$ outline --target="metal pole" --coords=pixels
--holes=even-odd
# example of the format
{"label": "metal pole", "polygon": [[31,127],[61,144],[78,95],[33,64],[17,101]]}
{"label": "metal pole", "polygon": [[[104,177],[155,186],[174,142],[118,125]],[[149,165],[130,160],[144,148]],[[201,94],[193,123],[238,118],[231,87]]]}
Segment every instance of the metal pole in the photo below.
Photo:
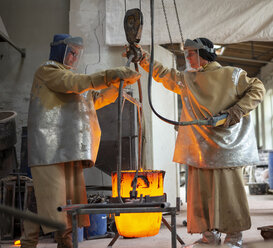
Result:
{"label": "metal pole", "polygon": [[121,187],[121,178],[122,160],[122,110],[121,112],[122,105],[123,93],[123,88],[124,80],[120,80],[119,92],[118,103],[118,147],[117,166],[117,176],[118,182],[117,180],[118,194],[118,198],[121,204],[122,203],[123,203],[120,193]]}
{"label": "metal pole", "polygon": [[74,210],[74,213],[73,211],[71,215],[72,219],[72,230],[73,244],[73,248],[78,248],[78,238],[77,223],[77,214]]}
{"label": "metal pole", "polygon": [[0,212],[6,213],[6,214],[14,216],[20,218],[28,220],[38,224],[43,225],[54,228],[56,228],[59,230],[65,230],[66,225],[63,223],[58,222],[54,221],[41,217],[36,214],[23,211],[4,205],[0,204]]}
{"label": "metal pole", "polygon": [[101,203],[85,204],[74,204],[65,206],[61,206],[56,209],[59,211],[75,211],[79,209],[85,209],[100,208],[104,209],[111,208],[129,208],[148,207],[158,207],[164,209],[169,207],[170,205],[170,203],[166,202],[151,202],[147,203],[128,203],[122,204],[118,203],[100,204]]}
{"label": "metal pole", "polygon": [[[143,117],[142,110],[142,98],[143,100],[142,94],[142,90],[141,86],[140,79],[137,81],[138,85],[139,97],[140,106],[138,108],[138,112],[139,128],[138,132],[139,138],[138,136],[139,141],[138,146],[138,169],[142,168],[142,115]],[[138,64],[136,63],[134,63],[136,72],[139,72]]]}
{"label": "metal pole", "polygon": [[[169,230],[170,231],[172,232],[172,228],[168,223],[164,217],[162,215],[162,221]],[[179,244],[184,245],[185,244],[181,238],[180,238],[178,234],[176,234],[176,239],[181,243]]]}
{"label": "metal pole", "polygon": [[[123,93],[123,89],[124,79],[120,80],[119,92],[118,101],[118,147],[117,166],[117,180],[118,196],[120,203],[123,203],[120,193],[121,176],[122,162],[122,105]],[[128,59],[128,60],[125,66],[129,67],[130,64],[134,56],[135,55],[131,55]]]}
{"label": "metal pole", "polygon": [[[176,235],[177,237],[176,232],[176,212],[177,211],[173,210],[171,212],[171,230],[172,228],[171,232],[172,246],[172,248],[176,248],[177,247],[176,244]],[[184,243],[182,240],[181,241]]]}
{"label": "metal pole", "polygon": [[116,241],[119,237],[120,236],[118,232],[115,234],[115,236],[108,245],[107,247],[112,247]]}

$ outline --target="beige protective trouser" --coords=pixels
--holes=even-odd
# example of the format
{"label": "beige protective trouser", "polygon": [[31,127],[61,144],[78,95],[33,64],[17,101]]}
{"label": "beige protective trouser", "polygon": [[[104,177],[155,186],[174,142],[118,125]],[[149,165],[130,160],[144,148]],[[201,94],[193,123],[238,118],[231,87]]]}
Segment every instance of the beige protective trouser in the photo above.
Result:
{"label": "beige protective trouser", "polygon": [[23,223],[23,228],[24,230],[20,240],[21,244],[21,248],[36,248],[37,244],[38,244],[40,229],[40,225],[26,220],[24,220]]}
{"label": "beige protective trouser", "polygon": [[[34,189],[37,203],[38,215],[55,221],[66,223],[66,230],[61,232],[56,231],[56,229],[45,226],[41,226],[45,234],[51,232],[56,232],[55,238],[59,248],[68,248],[72,247],[71,234],[71,217],[65,212],[58,212],[56,207],[67,205],[67,200],[71,199],[73,204],[87,204],[87,198],[84,180],[82,162],[80,161],[75,161],[62,164],[32,167],[31,172],[33,177]],[[34,223],[28,221],[24,221],[24,232],[21,238],[21,243],[23,248],[33,248],[37,246],[40,230],[40,226]],[[90,225],[89,219],[89,215],[80,215],[78,218],[78,226],[81,227]]]}
{"label": "beige protective trouser", "polygon": [[187,228],[189,233],[201,233],[212,230],[217,230],[222,233],[231,233],[244,231],[249,229],[251,225],[251,222],[248,203],[243,181],[242,168],[206,169],[196,168],[189,165],[188,176],[187,205]]}
{"label": "beige protective trouser", "polygon": [[[84,179],[82,161],[74,161],[61,164],[43,166],[31,167],[31,172],[33,177],[33,181],[37,205],[38,214],[43,217],[51,220],[66,224],[66,229],[72,228],[71,217],[67,212],[58,212],[57,207],[67,205],[67,201],[71,200],[72,204],[87,204],[87,197]],[[78,215],[78,226],[80,227],[89,226],[90,224],[88,215]],[[55,232],[57,229],[44,226],[42,228],[44,233]]]}
{"label": "beige protective trouser", "polygon": [[[24,230],[23,234],[21,237],[21,248],[36,248],[36,247],[38,243],[40,230],[40,225],[29,221],[25,221],[23,222]],[[72,232],[72,227],[68,229],[63,231],[56,231],[54,234],[55,239],[58,245],[57,247],[60,248],[71,248],[73,247],[71,234]]]}

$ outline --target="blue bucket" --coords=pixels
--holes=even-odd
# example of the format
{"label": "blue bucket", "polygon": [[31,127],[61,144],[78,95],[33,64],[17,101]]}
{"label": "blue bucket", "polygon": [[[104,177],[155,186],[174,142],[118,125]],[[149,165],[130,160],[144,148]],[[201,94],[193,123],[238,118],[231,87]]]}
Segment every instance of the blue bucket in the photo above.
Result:
{"label": "blue bucket", "polygon": [[91,214],[89,215],[90,221],[90,226],[84,228],[84,235],[85,239],[89,239],[87,238],[91,236],[103,235],[107,233],[107,218],[106,214]]}
{"label": "blue bucket", "polygon": [[273,189],[273,151],[270,151],[269,154],[268,163],[269,161],[269,185],[270,189]]}

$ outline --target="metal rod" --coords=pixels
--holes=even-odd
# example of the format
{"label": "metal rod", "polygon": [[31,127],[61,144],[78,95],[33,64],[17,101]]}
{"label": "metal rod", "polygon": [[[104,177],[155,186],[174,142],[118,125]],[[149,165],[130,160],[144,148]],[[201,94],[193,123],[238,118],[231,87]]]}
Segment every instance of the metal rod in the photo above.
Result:
{"label": "metal rod", "polygon": [[[176,248],[177,247],[176,242],[177,235],[176,232],[176,216],[175,207],[171,212],[171,227],[172,231],[171,229],[172,243],[172,248]],[[181,240],[184,245],[184,242],[182,240],[181,238]]]}
{"label": "metal rod", "polygon": [[[142,104],[143,100],[142,93],[142,89],[140,79],[137,81],[138,85],[139,99],[140,104],[138,110],[138,111],[139,128],[138,129],[139,133],[138,142],[139,140],[138,149],[138,169],[141,168],[142,168],[142,117],[143,119]],[[135,69],[138,73],[139,71],[138,64],[136,63],[134,63]]]}
{"label": "metal rod", "polygon": [[[168,229],[172,232],[172,228],[163,216],[162,217],[162,221]],[[184,245],[185,244],[178,234],[176,234],[176,239],[178,240],[180,244]]]}
{"label": "metal rod", "polygon": [[[87,237],[87,240],[104,239],[102,238],[112,238],[116,235],[115,234],[114,232],[105,232],[107,233],[103,235],[99,235],[91,236]],[[92,226],[92,223],[91,224]]]}
{"label": "metal rod", "polygon": [[55,228],[59,230],[65,230],[66,226],[64,223],[62,223],[54,221],[41,217],[36,214],[22,211],[15,208],[10,207],[5,205],[0,204],[0,212],[20,218],[28,220],[38,224],[43,225],[50,227]]}
{"label": "metal rod", "polygon": [[154,213],[167,212],[171,212],[170,208],[151,207],[131,207],[123,208],[125,207],[121,207],[119,208],[93,208],[81,209],[73,211],[74,212],[78,212],[76,213],[82,215],[93,213],[94,214],[103,214],[101,213],[108,214],[113,214],[132,213]]}
{"label": "metal rod", "polygon": [[123,92],[123,97],[127,100],[134,104],[138,107],[142,106],[141,105],[138,101],[127,93],[125,92]]}
{"label": "metal rod", "polygon": [[125,66],[129,67],[131,62],[132,62],[132,60],[134,57],[133,53],[132,55],[130,55],[127,62]]}
{"label": "metal rod", "polygon": [[118,147],[117,166],[117,175],[118,183],[117,181],[118,194],[118,198],[121,204],[124,201],[122,200],[120,191],[121,187],[121,177],[122,159],[122,112],[121,110],[122,106],[123,92],[123,88],[124,80],[120,80],[119,92],[118,103]]}
{"label": "metal rod", "polygon": [[107,204],[102,204],[98,203],[90,204],[73,204],[65,206],[61,206],[56,209],[59,211],[75,211],[80,209],[95,208],[106,208],[104,209],[111,208],[128,208],[147,207],[158,207],[163,208],[161,209],[168,208],[170,205],[170,203],[166,202],[160,202],[156,203],[126,203],[119,204],[121,203]]}
{"label": "metal rod", "polygon": [[116,241],[119,237],[120,236],[119,233],[116,233],[115,237],[114,237],[108,245],[107,247],[112,247]]}
{"label": "metal rod", "polygon": [[[117,176],[118,182],[117,180],[118,198],[121,204],[122,203],[123,203],[120,193],[121,176],[122,160],[122,107],[123,93],[123,89],[124,79],[120,80],[119,90],[118,103],[118,147],[117,166]],[[125,66],[129,67],[130,64],[134,56],[135,55],[131,55],[128,59],[128,60]]]}
{"label": "metal rod", "polygon": [[[17,173],[17,178],[18,190],[18,194],[19,208],[21,210],[23,210],[22,207],[21,191],[21,186],[20,173]],[[15,147],[13,147],[14,151],[15,155],[16,154]]]}
{"label": "metal rod", "polygon": [[72,230],[73,244],[73,248],[78,248],[78,238],[77,223],[77,213],[75,212],[73,212],[71,218],[72,216]]}

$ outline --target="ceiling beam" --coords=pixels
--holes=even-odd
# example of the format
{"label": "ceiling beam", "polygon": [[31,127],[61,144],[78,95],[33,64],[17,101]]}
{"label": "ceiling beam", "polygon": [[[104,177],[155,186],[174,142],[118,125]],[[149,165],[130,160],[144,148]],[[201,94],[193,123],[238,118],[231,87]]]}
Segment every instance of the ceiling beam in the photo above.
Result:
{"label": "ceiling beam", "polygon": [[[233,43],[225,44],[219,43],[219,44],[217,43],[215,44],[229,48],[235,48],[239,46],[240,47],[251,48],[251,42],[244,42],[240,43]],[[271,49],[273,46],[273,42],[268,42],[260,43],[254,42],[253,45],[254,47],[258,48],[267,49],[265,48]]]}
{"label": "ceiling beam", "polygon": [[273,64],[273,61],[267,61],[263,60],[251,59],[236,57],[227,56],[219,55],[218,54],[218,58],[225,59],[240,61],[243,61],[256,63],[269,64],[267,63]]}

